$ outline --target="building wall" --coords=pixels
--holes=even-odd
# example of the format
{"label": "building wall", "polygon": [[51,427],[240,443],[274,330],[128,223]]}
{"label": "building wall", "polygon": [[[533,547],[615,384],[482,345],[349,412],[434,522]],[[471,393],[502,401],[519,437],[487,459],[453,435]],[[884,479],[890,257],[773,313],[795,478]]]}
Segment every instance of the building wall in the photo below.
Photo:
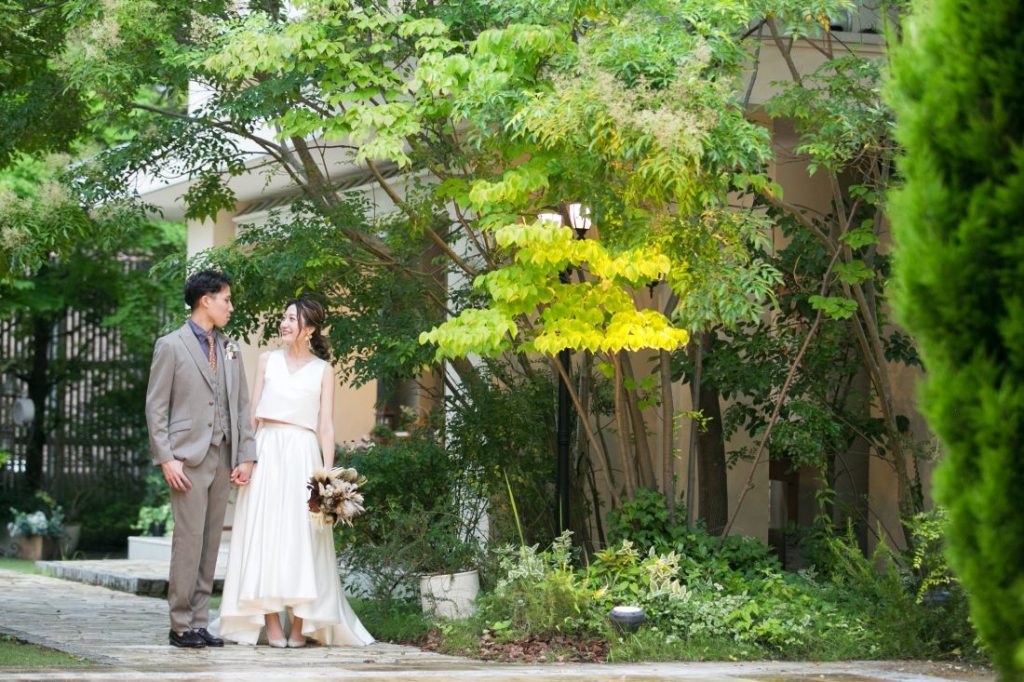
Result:
{"label": "building wall", "polygon": [[[335,390],[334,418],[335,438],[339,444],[354,443],[368,436],[375,421],[376,382],[371,382],[359,387],[338,381]],[[235,211],[221,211],[215,220],[198,221],[192,220],[187,222],[187,254],[191,257],[206,249],[228,245],[235,238],[237,229],[233,219],[238,211],[244,209],[245,204],[239,204]],[[260,353],[282,347],[274,344],[265,345],[241,343],[241,352],[250,391],[253,386],[258,357]]]}
{"label": "building wall", "polygon": [[[866,533],[865,546],[871,552],[882,537],[891,545],[904,546],[897,497],[897,480],[892,463],[869,451],[866,443],[857,442],[846,459],[849,471],[840,473],[837,489],[850,500],[867,496],[870,502],[867,511],[869,528]],[[748,461],[739,461],[728,472],[729,508],[731,514],[749,478],[751,487],[736,518],[732,533],[767,539],[773,508],[777,519],[782,512],[781,486],[769,480],[769,463],[766,455],[757,466]],[[772,128],[775,159],[770,170],[773,177],[783,188],[788,202],[826,213],[830,210],[830,190],[827,178],[821,173],[809,175],[806,160],[793,152],[799,141],[793,127],[784,121],[763,122]],[[916,384],[921,374],[920,369],[893,363],[889,365],[898,413],[907,416],[910,422],[909,438],[920,453],[933,453],[936,446],[924,420],[915,407]],[[815,495],[819,485],[817,472],[806,469],[794,473],[794,484],[788,494],[796,496],[797,515],[787,521],[804,525],[812,523],[817,512]],[[682,420],[676,427],[674,472],[678,479],[677,492],[686,491],[690,428],[690,420]],[[673,398],[677,412],[693,409],[688,385],[674,384]],[[931,507],[930,489],[934,461],[923,461],[919,468],[926,506]],[[753,444],[744,433],[727,442],[727,453]],[[637,356],[634,361],[637,370],[651,366],[649,357]],[[658,424],[659,433],[664,426],[654,411],[648,414],[650,424]],[[782,235],[777,233],[774,238],[777,248],[783,246]],[[882,250],[888,245],[887,235],[883,234]],[[722,402],[723,413],[730,403]],[[651,441],[660,442],[660,434]]]}

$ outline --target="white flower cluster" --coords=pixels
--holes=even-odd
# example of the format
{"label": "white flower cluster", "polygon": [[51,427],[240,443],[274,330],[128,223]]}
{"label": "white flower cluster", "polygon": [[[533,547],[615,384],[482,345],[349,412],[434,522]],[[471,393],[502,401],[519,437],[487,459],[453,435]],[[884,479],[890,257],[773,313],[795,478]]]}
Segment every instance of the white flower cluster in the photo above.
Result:
{"label": "white flower cluster", "polygon": [[57,537],[63,535],[63,512],[58,506],[53,512],[52,516],[48,518],[45,512],[39,511],[28,513],[12,509],[13,520],[6,525],[11,537],[40,535]]}

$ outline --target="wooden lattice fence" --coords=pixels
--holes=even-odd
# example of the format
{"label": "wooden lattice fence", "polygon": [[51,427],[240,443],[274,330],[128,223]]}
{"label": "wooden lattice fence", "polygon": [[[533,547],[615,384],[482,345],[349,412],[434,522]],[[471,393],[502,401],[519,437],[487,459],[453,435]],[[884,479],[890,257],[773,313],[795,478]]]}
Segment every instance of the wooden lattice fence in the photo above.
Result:
{"label": "wooden lattice fence", "polygon": [[[99,486],[115,486],[142,477],[149,468],[143,407],[149,358],[126,352],[118,329],[102,326],[96,318],[71,309],[55,326],[47,357],[54,366],[66,366],[68,377],[48,392],[46,438],[43,456],[43,479],[47,490],[68,501]],[[13,456],[0,473],[0,491],[10,491],[20,487],[24,479],[30,426],[15,427],[11,419],[14,401],[29,394],[24,380],[11,381],[13,373],[7,372],[8,391],[0,391],[0,447],[7,445]],[[20,320],[0,320],[0,367],[14,360],[27,360],[31,354],[32,338],[30,329]]]}

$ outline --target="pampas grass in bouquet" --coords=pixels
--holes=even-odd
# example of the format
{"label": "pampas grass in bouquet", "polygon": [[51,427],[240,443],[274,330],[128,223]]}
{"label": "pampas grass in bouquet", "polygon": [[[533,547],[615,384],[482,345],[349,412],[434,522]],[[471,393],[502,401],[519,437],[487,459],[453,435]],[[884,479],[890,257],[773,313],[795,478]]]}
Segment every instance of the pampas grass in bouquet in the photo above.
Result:
{"label": "pampas grass in bouquet", "polygon": [[329,470],[320,468],[315,471],[307,485],[310,492],[308,503],[308,508],[314,520],[322,524],[331,526],[342,523],[352,526],[352,519],[363,511],[363,496],[359,489],[366,480],[353,468],[337,467]]}

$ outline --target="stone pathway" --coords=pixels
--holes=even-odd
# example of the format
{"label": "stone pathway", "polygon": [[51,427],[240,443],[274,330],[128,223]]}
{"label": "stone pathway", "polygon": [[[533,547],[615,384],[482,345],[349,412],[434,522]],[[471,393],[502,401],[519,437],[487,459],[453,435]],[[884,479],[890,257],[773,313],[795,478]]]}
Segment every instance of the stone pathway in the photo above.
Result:
{"label": "stone pathway", "polygon": [[310,680],[358,680],[363,682],[477,680],[490,682],[611,681],[701,680],[711,682],[799,682],[940,682],[944,679],[989,682],[995,677],[953,666],[912,663],[741,663],[688,663],[596,665],[515,665],[493,664],[421,651],[412,647],[378,643],[366,648],[333,648],[311,647],[295,650],[240,646],[192,651],[168,647],[166,601],[48,577],[0,570],[0,632],[89,659],[97,665],[67,670],[34,670],[0,669],[0,680],[24,682],[53,682],[59,680],[138,682],[161,682],[165,680],[263,682]]}

